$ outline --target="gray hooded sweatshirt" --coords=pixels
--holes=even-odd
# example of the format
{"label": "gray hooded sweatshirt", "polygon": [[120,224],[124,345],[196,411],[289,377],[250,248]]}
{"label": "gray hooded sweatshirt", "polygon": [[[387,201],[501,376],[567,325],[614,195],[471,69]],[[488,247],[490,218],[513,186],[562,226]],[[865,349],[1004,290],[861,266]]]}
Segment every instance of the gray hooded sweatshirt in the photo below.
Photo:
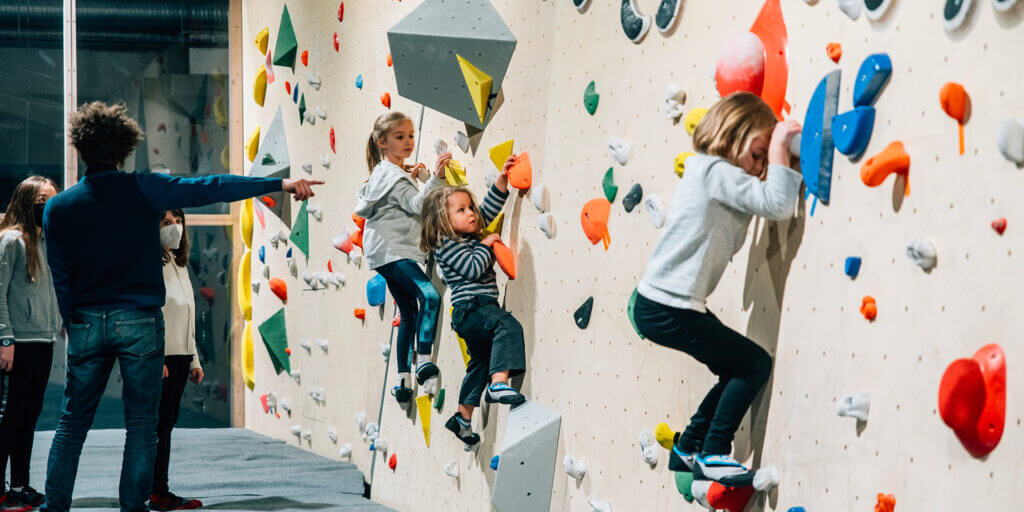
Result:
{"label": "gray hooded sweatshirt", "polygon": [[46,256],[44,237],[41,233],[37,248],[39,267],[35,273],[35,282],[28,281],[26,249],[21,232],[17,230],[9,230],[0,235],[0,339],[13,339],[16,343],[27,342],[55,342],[61,325],[60,315],[51,275]]}
{"label": "gray hooded sweatshirt", "polygon": [[425,255],[419,248],[421,233],[421,209],[424,199],[429,192],[444,185],[445,180],[432,175],[421,190],[417,190],[417,185],[408,172],[387,160],[383,160],[375,166],[368,181],[357,192],[356,214],[366,219],[363,236],[363,253],[369,268],[374,269],[401,259],[409,259],[425,264]]}

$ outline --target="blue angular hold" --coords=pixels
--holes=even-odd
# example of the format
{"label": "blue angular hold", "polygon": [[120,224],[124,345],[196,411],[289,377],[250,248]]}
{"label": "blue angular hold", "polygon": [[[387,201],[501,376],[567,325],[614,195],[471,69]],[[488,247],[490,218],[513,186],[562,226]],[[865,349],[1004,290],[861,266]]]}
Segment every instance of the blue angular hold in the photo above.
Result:
{"label": "blue angular hold", "polygon": [[499,459],[500,455],[495,455],[491,458],[490,463],[490,467],[491,469],[496,471],[498,469]]}
{"label": "blue angular hold", "polygon": [[293,87],[293,101],[294,103],[298,103],[299,95],[299,87],[298,82],[296,82]]}
{"label": "blue angular hold", "polygon": [[847,257],[845,261],[845,274],[849,276],[852,279],[856,278],[859,272],[861,265],[862,259],[859,257]]}
{"label": "blue angular hold", "polygon": [[379,273],[368,281],[366,289],[367,296],[367,300],[370,306],[375,307],[384,304],[386,297],[386,281]]}
{"label": "blue angular hold", "polygon": [[812,194],[825,205],[829,204],[832,171],[834,156],[834,147],[832,137],[832,121],[838,110],[838,101],[840,86],[841,71],[837,69],[827,74],[818,85],[808,105],[801,136],[800,151],[801,167],[808,193]]}
{"label": "blue angular hold", "polygon": [[259,261],[263,264],[265,264],[265,246],[261,245],[258,252]]}
{"label": "blue angular hold", "polygon": [[292,248],[289,248],[287,252],[286,253],[286,258],[290,259],[292,256]]}
{"label": "blue angular hold", "polygon": [[786,512],[806,512],[805,508],[801,506],[795,506],[797,507],[792,507]]}
{"label": "blue angular hold", "polygon": [[890,57],[884,53],[869,55],[860,66],[854,88],[853,96],[854,106],[872,106],[877,100],[882,90],[888,82],[892,73],[892,63]]}
{"label": "blue angular hold", "polygon": [[832,119],[832,138],[835,148],[841,153],[855,159],[861,156],[867,148],[873,129],[875,117],[875,108],[871,106],[858,106],[853,110],[837,115]]}
{"label": "blue angular hold", "polygon": [[363,77],[360,73],[356,78],[355,85],[357,88],[362,89],[363,85]]}

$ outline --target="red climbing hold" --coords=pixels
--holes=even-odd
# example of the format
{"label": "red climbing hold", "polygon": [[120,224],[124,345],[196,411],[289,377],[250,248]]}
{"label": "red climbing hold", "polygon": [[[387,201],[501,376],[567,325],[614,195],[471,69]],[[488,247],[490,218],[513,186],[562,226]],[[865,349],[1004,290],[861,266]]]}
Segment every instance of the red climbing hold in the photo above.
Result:
{"label": "red climbing hold", "polygon": [[265,219],[263,214],[262,209],[253,207],[253,209],[260,224],[261,228],[265,228]]}
{"label": "red climbing hold", "polygon": [[713,482],[710,487],[707,494],[708,504],[715,509],[724,510],[731,512],[743,512],[755,490],[752,486],[736,487],[727,487],[717,482]]}
{"label": "red climbing hold", "polygon": [[287,287],[286,282],[279,278],[270,278],[269,283],[271,290],[282,302],[287,303]]}
{"label": "red climbing hold", "polygon": [[291,93],[291,88],[290,83],[289,81],[285,81],[285,85],[286,93],[290,95]]}
{"label": "red climbing hold", "polygon": [[339,37],[337,32],[336,31],[333,35],[333,43],[335,51],[338,52],[340,49],[340,42]]}
{"label": "red climbing hold", "polygon": [[268,394],[264,394],[260,396],[260,399],[261,403],[264,413],[269,413]]}
{"label": "red climbing hold", "polygon": [[872,322],[877,316],[877,306],[876,302],[874,298],[870,296],[865,296],[862,300],[862,304],[860,308],[860,311],[864,318]]}
{"label": "red climbing hold", "polygon": [[335,136],[335,132],[333,126],[332,126],[329,131],[329,137],[330,147],[332,151],[332,153],[336,153],[335,146],[336,139]]}
{"label": "red climbing hold", "polygon": [[361,320],[365,320],[365,309],[361,308],[355,308],[354,312],[354,316],[359,319]]}
{"label": "red climbing hold", "polygon": [[259,199],[269,208],[273,208],[277,205],[276,200],[275,200],[269,196],[264,196]]}
{"label": "red climbing hold", "polygon": [[838,63],[842,56],[843,52],[841,44],[833,42],[827,45],[827,53],[828,57],[836,63]]}
{"label": "red climbing hold", "polygon": [[765,49],[762,40],[756,35],[749,32],[744,32],[734,36],[725,43],[720,52],[715,65],[715,77],[716,88],[720,96],[724,97],[734,92],[745,91],[759,96],[763,87],[765,72]]}
{"label": "red climbing hold", "polygon": [[328,272],[332,272],[333,274],[332,264],[331,260],[328,260],[327,263],[327,268]]}
{"label": "red climbing hold", "polygon": [[385,107],[390,109],[391,105],[391,98],[389,93],[385,92],[380,97],[381,104],[385,106]]}
{"label": "red climbing hold", "polygon": [[301,55],[301,61],[304,66],[308,66],[308,50],[304,50]]}
{"label": "red climbing hold", "polygon": [[397,465],[397,454],[393,453],[390,457],[388,461],[388,466],[391,470],[395,470]]}
{"label": "red climbing hold", "polygon": [[1006,398],[1006,373],[1005,354],[998,344],[989,344],[978,350],[971,359],[963,358],[952,362],[943,375],[939,391],[939,412],[943,420],[956,434],[964,448],[974,457],[980,458],[991,452],[999,443],[1004,429]]}
{"label": "red climbing hold", "polygon": [[1007,223],[1005,218],[1000,218],[995,220],[991,224],[992,228],[999,234],[1002,235],[1006,228],[1006,223]]}
{"label": "red climbing hold", "polygon": [[204,286],[200,288],[200,294],[206,301],[207,299],[208,304],[212,306],[214,304],[215,292],[213,288],[208,286]]}
{"label": "red climbing hold", "polygon": [[285,353],[290,356],[291,354],[291,349],[286,347],[285,349]]}
{"label": "red climbing hold", "polygon": [[894,495],[890,494],[879,493],[877,497],[877,501],[873,512],[894,512],[895,503],[895,499]]}
{"label": "red climbing hold", "polygon": [[339,22],[342,22],[344,17],[344,2],[340,2],[340,4],[337,13],[337,18]]}
{"label": "red climbing hold", "polygon": [[401,322],[401,318],[400,314],[395,314],[397,315],[393,318],[391,326],[395,327],[399,327],[399,326]]}

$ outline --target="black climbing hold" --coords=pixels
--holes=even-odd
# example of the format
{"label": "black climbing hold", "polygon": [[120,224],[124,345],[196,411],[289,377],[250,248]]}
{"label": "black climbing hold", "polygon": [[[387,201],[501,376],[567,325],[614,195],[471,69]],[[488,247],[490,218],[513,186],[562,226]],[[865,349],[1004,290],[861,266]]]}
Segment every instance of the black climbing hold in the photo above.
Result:
{"label": "black climbing hold", "polygon": [[628,192],[623,198],[622,203],[627,213],[632,211],[642,200],[643,196],[643,190],[640,184],[638,182],[632,186]]}
{"label": "black climbing hold", "polygon": [[659,31],[663,33],[668,31],[674,23],[683,0],[662,0],[655,16],[655,24]]}
{"label": "black climbing hold", "polygon": [[574,313],[574,319],[577,325],[581,329],[586,329],[588,326],[593,308],[594,298],[590,296]]}
{"label": "black climbing hold", "polygon": [[636,5],[636,0],[622,0],[620,12],[620,19],[622,27],[627,37],[634,43],[639,43],[646,34],[650,27],[651,21],[650,16],[642,16],[638,11]]}

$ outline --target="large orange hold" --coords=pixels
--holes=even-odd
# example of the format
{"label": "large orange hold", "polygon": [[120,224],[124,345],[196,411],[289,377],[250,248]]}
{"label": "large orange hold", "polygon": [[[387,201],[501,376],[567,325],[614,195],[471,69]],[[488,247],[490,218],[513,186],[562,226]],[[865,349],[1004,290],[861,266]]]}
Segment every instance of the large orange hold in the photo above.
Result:
{"label": "large orange hold", "polygon": [[750,30],[762,40],[765,51],[764,80],[760,95],[763,100],[771,107],[778,120],[783,120],[783,112],[789,113],[790,107],[785,98],[788,82],[788,35],[781,9],[780,0],[766,0],[761,9]]}
{"label": "large orange hold", "polygon": [[959,142],[959,153],[964,155],[964,140],[963,127],[967,120],[969,114],[970,102],[969,96],[962,85],[954,82],[948,82],[940,89],[940,103],[942,108],[947,114],[958,122]]}
{"label": "large orange hold", "polygon": [[607,226],[610,212],[611,204],[606,198],[596,198],[587,202],[584,206],[581,212],[581,222],[585,235],[592,244],[596,244],[600,241],[603,241],[605,250],[607,250],[610,242],[610,237]]}
{"label": "large orange hold", "polygon": [[991,452],[999,443],[1005,426],[1006,388],[1006,370],[1005,355],[999,344],[989,344],[978,350],[970,359],[964,358],[954,361],[946,370],[940,383],[939,396],[939,412],[944,422],[954,431],[961,443],[972,456],[979,458]]}
{"label": "large orange hold", "polygon": [[877,496],[877,501],[873,512],[894,512],[895,503],[895,499],[894,495],[890,494],[879,493]]}
{"label": "large orange hold", "polygon": [[529,189],[532,183],[532,166],[528,152],[518,154],[508,172],[508,178],[509,184],[515,188],[522,190]]}
{"label": "large orange hold", "polygon": [[875,187],[881,185],[889,175],[893,173],[903,175],[907,180],[905,194],[909,195],[910,189],[908,177],[909,177],[910,157],[906,152],[901,141],[895,141],[888,146],[880,153],[868,159],[861,167],[860,175],[863,183],[871,187]]}
{"label": "large orange hold", "polygon": [[285,281],[279,278],[271,278],[269,281],[270,289],[282,302],[287,303],[287,286]]}
{"label": "large orange hold", "polygon": [[516,257],[512,250],[501,242],[495,242],[492,247],[495,257],[497,263],[504,273],[508,275],[509,279],[514,280],[516,276]]}

